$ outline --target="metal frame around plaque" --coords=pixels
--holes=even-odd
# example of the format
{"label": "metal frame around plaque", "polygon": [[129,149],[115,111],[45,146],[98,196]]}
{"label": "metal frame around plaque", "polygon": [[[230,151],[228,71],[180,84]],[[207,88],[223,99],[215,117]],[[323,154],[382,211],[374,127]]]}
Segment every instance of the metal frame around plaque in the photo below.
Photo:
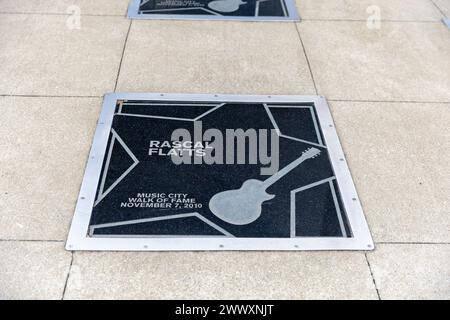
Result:
{"label": "metal frame around plaque", "polygon": [[[125,251],[174,251],[197,250],[326,250],[374,250],[374,245],[363,212],[334,124],[326,99],[321,96],[298,96],[292,95],[286,96],[274,95],[270,96],[258,95],[161,94],[157,93],[146,94],[134,93],[114,93],[105,95],[103,105],[90,152],[66,246],[66,250],[102,250]],[[90,220],[96,197],[97,188],[100,180],[102,167],[105,157],[113,119],[118,101],[151,101],[213,103],[307,103],[313,104],[316,110],[322,132],[347,217],[352,237],[302,237],[280,238],[192,237],[177,236],[171,237],[137,237],[109,236],[93,237],[89,235]]]}

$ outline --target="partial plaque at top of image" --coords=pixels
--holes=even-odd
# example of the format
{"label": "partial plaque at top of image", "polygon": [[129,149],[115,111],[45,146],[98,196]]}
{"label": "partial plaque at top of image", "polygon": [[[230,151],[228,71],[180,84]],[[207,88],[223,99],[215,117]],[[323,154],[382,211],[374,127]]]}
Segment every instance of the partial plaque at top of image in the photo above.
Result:
{"label": "partial plaque at top of image", "polygon": [[128,13],[128,17],[132,19],[170,19],[205,20],[234,20],[257,21],[299,21],[299,16],[297,12],[294,0],[192,0],[132,0],[129,7]]}

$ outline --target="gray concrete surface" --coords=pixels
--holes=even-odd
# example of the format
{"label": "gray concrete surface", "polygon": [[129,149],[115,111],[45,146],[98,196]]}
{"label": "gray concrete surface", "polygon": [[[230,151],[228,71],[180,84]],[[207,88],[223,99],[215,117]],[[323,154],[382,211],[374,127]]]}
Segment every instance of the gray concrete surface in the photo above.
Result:
{"label": "gray concrete surface", "polygon": [[[450,145],[450,31],[440,21],[448,12],[449,0],[384,1],[332,0],[326,1],[296,0],[305,21],[298,23],[279,23],[130,21],[125,18],[128,0],[90,1],[63,0],[59,1],[0,0],[0,120],[0,299],[40,299],[237,298],[412,299],[450,299],[450,169],[448,164]],[[66,252],[64,246],[103,95],[113,91],[265,94],[321,94],[328,98],[336,124],[376,245],[374,252],[283,252],[113,253]],[[378,5],[382,18],[377,29],[365,20],[371,15],[365,10],[372,5]],[[75,28],[67,10],[73,4],[81,9],[80,29]]]}

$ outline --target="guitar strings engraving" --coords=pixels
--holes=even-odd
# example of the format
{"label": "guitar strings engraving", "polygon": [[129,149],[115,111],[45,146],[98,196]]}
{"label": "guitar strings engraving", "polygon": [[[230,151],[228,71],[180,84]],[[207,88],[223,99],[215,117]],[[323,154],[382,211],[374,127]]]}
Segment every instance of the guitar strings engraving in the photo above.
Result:
{"label": "guitar strings engraving", "polygon": [[212,213],[225,222],[236,225],[246,225],[251,223],[258,219],[262,212],[262,206],[263,202],[273,199],[275,195],[267,194],[266,189],[279,180],[295,168],[305,161],[316,157],[320,154],[320,150],[313,147],[304,151],[300,157],[264,181],[253,179],[246,180],[242,185],[240,189],[228,190],[216,194],[210,199],[209,208]]}

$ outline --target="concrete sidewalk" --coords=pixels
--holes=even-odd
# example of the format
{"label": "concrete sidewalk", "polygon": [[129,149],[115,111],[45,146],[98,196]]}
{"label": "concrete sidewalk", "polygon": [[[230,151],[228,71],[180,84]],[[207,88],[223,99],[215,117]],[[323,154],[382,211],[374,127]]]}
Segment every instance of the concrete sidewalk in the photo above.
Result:
{"label": "concrete sidewalk", "polygon": [[[237,299],[241,298],[324,299],[450,299],[450,30],[440,21],[445,15],[450,16],[450,0],[297,0],[301,23],[197,21],[131,21],[126,18],[127,0],[62,0],[56,1],[0,0],[0,169],[0,299],[161,298]],[[149,92],[323,95],[327,97],[377,249],[370,252],[213,252],[158,253],[66,252],[64,248],[104,92]],[[73,4],[81,9],[81,29],[71,29],[66,11]],[[378,28],[368,28],[366,8],[378,5],[382,19]]]}

